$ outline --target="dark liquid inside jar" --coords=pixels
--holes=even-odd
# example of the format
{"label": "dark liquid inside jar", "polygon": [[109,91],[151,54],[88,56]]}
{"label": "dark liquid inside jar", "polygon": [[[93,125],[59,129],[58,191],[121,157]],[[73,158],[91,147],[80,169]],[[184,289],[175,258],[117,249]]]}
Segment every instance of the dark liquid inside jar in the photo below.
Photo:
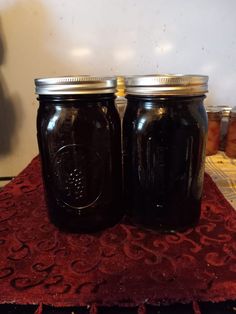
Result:
{"label": "dark liquid inside jar", "polygon": [[46,198],[49,210],[49,214],[52,222],[63,230],[73,232],[93,232],[114,224],[122,217],[122,210],[120,205],[121,195],[121,155],[120,132],[120,119],[114,104],[114,94],[97,95],[81,95],[51,96],[40,95],[38,99],[40,103],[37,120],[38,143],[40,151]]}
{"label": "dark liquid inside jar", "polygon": [[124,151],[124,171],[125,193],[125,203],[128,214],[133,222],[157,230],[169,232],[179,230],[183,230],[196,224],[199,221],[204,170],[205,148],[207,129],[207,116],[203,104],[204,96],[186,97],[175,97],[139,96],[127,95],[128,103],[124,118],[123,129]]}

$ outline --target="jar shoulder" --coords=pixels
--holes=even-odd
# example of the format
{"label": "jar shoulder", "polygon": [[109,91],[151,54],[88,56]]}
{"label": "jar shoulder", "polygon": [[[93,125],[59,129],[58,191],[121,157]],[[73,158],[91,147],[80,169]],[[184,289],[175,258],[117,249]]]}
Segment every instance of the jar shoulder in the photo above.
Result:
{"label": "jar shoulder", "polygon": [[79,130],[88,128],[90,129],[107,129],[110,124],[115,124],[119,123],[119,116],[115,106],[100,105],[86,106],[68,106],[58,105],[54,106],[50,105],[40,105],[39,110],[38,108],[37,123],[38,129],[45,130],[49,133],[54,133],[60,130]]}
{"label": "jar shoulder", "polygon": [[202,101],[200,100],[192,102],[190,101],[167,102],[149,101],[135,101],[129,101],[126,110],[124,120],[124,125],[132,123],[134,127],[134,125],[139,129],[144,128],[157,123],[159,124],[165,124],[169,123],[185,127],[195,125],[206,130],[207,130],[207,115]]}

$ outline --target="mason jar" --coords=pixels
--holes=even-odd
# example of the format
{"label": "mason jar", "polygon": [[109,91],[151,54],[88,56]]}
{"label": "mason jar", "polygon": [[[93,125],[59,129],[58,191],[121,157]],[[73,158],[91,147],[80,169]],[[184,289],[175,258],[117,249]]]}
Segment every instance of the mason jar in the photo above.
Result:
{"label": "mason jar", "polygon": [[124,118],[123,127],[124,157],[124,179],[125,207],[130,218],[133,223],[164,232],[169,232],[186,229],[197,224],[200,214],[204,172],[205,149],[207,134],[207,115],[203,103],[207,89],[208,76],[195,75],[151,75],[147,76],[132,76],[126,78],[127,107]]}
{"label": "mason jar", "polygon": [[222,111],[219,108],[215,107],[207,107],[208,123],[208,132],[206,148],[206,155],[208,156],[213,155],[217,153],[219,149],[221,130]]}
{"label": "mason jar", "polygon": [[236,158],[236,107],[235,107],[230,111],[228,127],[227,133],[226,144],[225,152],[228,157],[232,158]]}
{"label": "mason jar", "polygon": [[219,106],[220,110],[221,108],[222,115],[221,126],[220,141],[220,145],[219,149],[222,151],[225,151],[226,141],[228,127],[230,111],[232,110],[232,107],[224,105],[223,106]]}
{"label": "mason jar", "polygon": [[120,120],[115,104],[116,78],[101,78],[85,77],[65,77],[35,79],[36,91],[38,95],[39,105],[37,120],[37,132],[39,149],[41,158],[43,179],[47,204],[51,221],[62,230],[73,232],[93,232],[114,224],[122,217],[122,210],[120,205],[122,180],[121,171],[121,151]]}

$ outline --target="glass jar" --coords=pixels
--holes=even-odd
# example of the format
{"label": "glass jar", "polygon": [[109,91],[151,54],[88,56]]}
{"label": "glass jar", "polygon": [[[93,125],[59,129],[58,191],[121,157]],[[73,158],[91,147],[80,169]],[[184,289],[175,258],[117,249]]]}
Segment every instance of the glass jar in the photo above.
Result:
{"label": "glass jar", "polygon": [[208,77],[204,76],[176,75],[151,75],[149,76],[135,76],[126,78],[127,104],[123,125],[125,204],[130,220],[137,224],[160,231],[167,232],[182,230],[193,226],[199,221],[204,171],[205,149],[207,130],[207,117],[203,102],[207,88]]}
{"label": "glass jar", "polygon": [[235,107],[231,110],[230,114],[228,128],[227,135],[225,152],[228,157],[232,158],[236,158],[236,107]]}
{"label": "glass jar", "polygon": [[208,134],[206,148],[206,155],[208,156],[213,155],[217,153],[219,149],[220,140],[221,126],[221,121],[222,115],[221,110],[216,107],[209,107],[207,108],[208,122]]}
{"label": "glass jar", "polygon": [[228,106],[219,106],[219,107],[221,110],[222,116],[221,125],[220,142],[220,148],[218,148],[222,151],[225,151],[226,143],[227,132],[228,128],[229,120],[230,111],[232,110],[232,107]]}
{"label": "glass jar", "polygon": [[37,130],[38,142],[41,159],[45,191],[51,221],[63,230],[73,232],[93,232],[114,224],[121,218],[122,212],[120,204],[121,196],[121,136],[119,115],[115,107],[115,100],[116,78],[78,77],[62,77],[58,78],[35,79],[39,103],[37,122]]}

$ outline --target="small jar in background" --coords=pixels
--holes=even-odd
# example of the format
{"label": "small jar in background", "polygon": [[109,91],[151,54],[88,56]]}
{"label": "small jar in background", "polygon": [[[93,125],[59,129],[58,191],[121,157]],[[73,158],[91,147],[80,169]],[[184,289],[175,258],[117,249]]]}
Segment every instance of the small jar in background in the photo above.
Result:
{"label": "small jar in background", "polygon": [[116,106],[120,116],[121,120],[123,120],[125,110],[127,101],[126,102],[125,93],[125,86],[124,77],[120,76],[118,76],[117,79],[117,84],[116,101],[115,99]]}
{"label": "small jar in background", "polygon": [[222,115],[221,110],[217,107],[209,107],[207,108],[208,122],[208,134],[206,148],[206,155],[208,156],[213,155],[217,153],[219,149],[220,137],[221,123]]}
{"label": "small jar in background", "polygon": [[232,158],[236,158],[236,107],[234,107],[231,111],[230,113],[229,120],[227,135],[225,152],[228,157]]}
{"label": "small jar in background", "polygon": [[224,106],[218,106],[222,113],[221,127],[220,136],[220,143],[219,150],[223,151],[225,150],[226,142],[227,131],[228,127],[230,111],[231,111],[232,107],[226,106],[222,105]]}

